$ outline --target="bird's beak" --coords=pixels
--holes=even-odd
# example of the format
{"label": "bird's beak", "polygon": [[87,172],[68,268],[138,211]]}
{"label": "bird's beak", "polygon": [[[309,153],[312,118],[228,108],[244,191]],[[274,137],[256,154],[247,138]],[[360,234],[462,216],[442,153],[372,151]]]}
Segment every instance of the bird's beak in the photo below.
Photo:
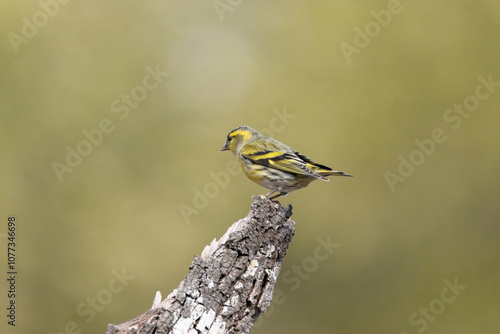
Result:
{"label": "bird's beak", "polygon": [[221,147],[221,151],[224,151],[229,150],[229,146],[227,142],[226,142],[222,148]]}

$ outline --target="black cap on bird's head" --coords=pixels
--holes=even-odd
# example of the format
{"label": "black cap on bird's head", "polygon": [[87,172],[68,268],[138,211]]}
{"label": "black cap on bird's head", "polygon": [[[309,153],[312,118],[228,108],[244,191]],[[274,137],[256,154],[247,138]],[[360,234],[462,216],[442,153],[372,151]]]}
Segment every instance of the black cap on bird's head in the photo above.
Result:
{"label": "black cap on bird's head", "polygon": [[259,133],[254,129],[247,126],[240,126],[230,132],[227,136],[226,142],[221,149],[221,151],[231,150],[234,153],[236,153],[237,147],[242,143],[246,141],[252,135],[258,135]]}

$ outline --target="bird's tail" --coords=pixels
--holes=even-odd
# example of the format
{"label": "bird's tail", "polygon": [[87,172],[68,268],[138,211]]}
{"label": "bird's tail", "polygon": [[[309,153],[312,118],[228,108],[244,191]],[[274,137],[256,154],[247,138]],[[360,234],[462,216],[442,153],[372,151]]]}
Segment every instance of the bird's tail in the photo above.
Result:
{"label": "bird's tail", "polygon": [[308,164],[307,165],[306,167],[312,171],[315,175],[314,176],[325,181],[328,181],[325,176],[341,176],[354,177],[354,175],[351,175],[344,172],[334,170],[331,168],[325,165],[319,164],[315,162],[309,158],[297,152],[295,152],[295,154]]}
{"label": "bird's tail", "polygon": [[341,171],[337,171],[333,170],[329,171],[321,170],[316,173],[320,174],[322,176],[339,176],[354,177],[354,175],[351,175]]}

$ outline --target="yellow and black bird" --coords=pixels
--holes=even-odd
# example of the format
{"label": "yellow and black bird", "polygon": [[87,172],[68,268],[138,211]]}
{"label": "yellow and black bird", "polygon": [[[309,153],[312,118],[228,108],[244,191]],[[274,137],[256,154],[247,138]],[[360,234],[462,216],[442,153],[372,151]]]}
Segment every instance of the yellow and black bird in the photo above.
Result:
{"label": "yellow and black bird", "polygon": [[[227,136],[226,142],[220,151],[229,150],[235,154],[240,164],[243,171],[248,178],[261,186],[271,190],[266,196],[273,199],[280,196],[284,196],[293,191],[306,187],[313,181],[318,179],[329,181],[326,176],[354,176],[345,173],[317,163],[286,145],[272,138],[264,136],[255,130],[247,126],[241,126],[231,131]],[[269,197],[273,192],[279,192],[275,196]]]}

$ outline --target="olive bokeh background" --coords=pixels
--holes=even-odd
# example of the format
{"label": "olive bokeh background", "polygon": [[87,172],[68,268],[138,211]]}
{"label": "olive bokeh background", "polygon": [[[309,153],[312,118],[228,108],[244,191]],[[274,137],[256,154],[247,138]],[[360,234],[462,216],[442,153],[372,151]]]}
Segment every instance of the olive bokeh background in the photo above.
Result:
{"label": "olive bokeh background", "polygon": [[249,211],[252,195],[267,192],[233,169],[234,155],[219,151],[229,130],[244,124],[264,131],[317,161],[357,176],[316,183],[279,201],[293,204],[297,231],[282,268],[272,308],[260,318],[254,333],[499,333],[498,311],[500,304],[500,191],[498,129],[500,122],[500,3],[496,0],[443,2],[439,1],[202,1],[8,1],[0,4],[0,74],[2,212],[0,233],[2,268],[6,272],[7,217],[17,217],[17,318],[15,328],[6,324],[7,290],[2,288],[2,327],[9,333],[105,333],[107,324],[127,321],[150,307],[157,289],[165,296],[184,278],[194,255]]}

